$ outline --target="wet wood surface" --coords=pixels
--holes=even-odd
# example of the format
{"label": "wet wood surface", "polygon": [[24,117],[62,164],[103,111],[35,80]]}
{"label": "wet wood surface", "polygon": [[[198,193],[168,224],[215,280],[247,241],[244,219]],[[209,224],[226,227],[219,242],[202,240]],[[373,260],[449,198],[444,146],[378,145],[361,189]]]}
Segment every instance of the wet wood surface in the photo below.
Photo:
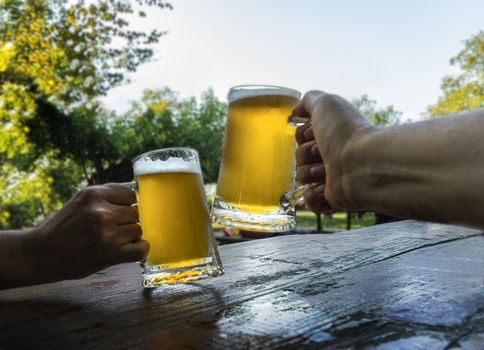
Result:
{"label": "wet wood surface", "polygon": [[484,349],[484,235],[478,231],[460,227],[405,221],[330,235],[301,235],[285,236],[221,246],[220,251],[226,272],[224,276],[190,285],[175,286],[148,291],[141,288],[139,267],[135,264],[126,264],[110,268],[85,279],[32,287],[0,291],[0,349],[278,349],[337,349],[341,348],[384,349]]}

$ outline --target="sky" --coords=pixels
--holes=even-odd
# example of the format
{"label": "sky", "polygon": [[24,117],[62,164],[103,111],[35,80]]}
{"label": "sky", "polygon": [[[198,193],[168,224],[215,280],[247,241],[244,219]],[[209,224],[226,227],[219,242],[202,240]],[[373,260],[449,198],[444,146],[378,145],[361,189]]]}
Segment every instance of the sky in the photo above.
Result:
{"label": "sky", "polygon": [[142,66],[130,76],[131,82],[111,90],[104,100],[106,107],[122,112],[128,109],[130,101],[140,98],[143,90],[167,86],[179,93],[180,97],[198,96],[210,86],[221,100],[225,100],[230,86],[244,84],[264,84],[284,86],[304,92],[315,88],[351,99],[367,94],[381,106],[394,105],[396,109],[403,112],[403,120],[421,120],[427,107],[436,102],[440,94],[439,86],[443,76],[459,72],[448,61],[463,48],[463,41],[484,28],[484,0],[407,0],[403,1],[379,0],[342,0],[338,1],[314,0],[170,0],[174,10],[150,9],[147,19],[133,21],[133,27],[139,29],[157,28],[168,32],[155,47],[155,60]]}

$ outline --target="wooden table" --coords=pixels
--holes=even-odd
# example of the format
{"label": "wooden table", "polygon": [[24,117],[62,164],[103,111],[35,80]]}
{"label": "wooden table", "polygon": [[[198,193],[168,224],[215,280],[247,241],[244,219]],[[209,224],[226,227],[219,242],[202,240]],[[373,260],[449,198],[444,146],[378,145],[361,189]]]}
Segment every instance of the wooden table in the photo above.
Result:
{"label": "wooden table", "polygon": [[219,247],[226,271],[225,276],[191,285],[184,285],[149,291],[141,289],[139,268],[133,263],[110,268],[86,279],[0,292],[0,348],[91,349],[313,349],[330,348],[425,349],[484,349],[484,235],[473,229],[406,221],[330,235],[299,235],[270,238]]}

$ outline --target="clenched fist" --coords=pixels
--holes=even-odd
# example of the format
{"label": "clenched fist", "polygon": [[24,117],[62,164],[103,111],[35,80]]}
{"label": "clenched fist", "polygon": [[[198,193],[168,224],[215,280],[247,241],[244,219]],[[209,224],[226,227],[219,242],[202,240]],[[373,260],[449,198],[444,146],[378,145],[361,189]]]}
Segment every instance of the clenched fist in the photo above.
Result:
{"label": "clenched fist", "polygon": [[9,248],[6,252],[9,261],[0,268],[0,288],[23,285],[43,283],[84,277],[107,267],[118,263],[139,261],[144,259],[149,249],[148,243],[141,239],[142,232],[138,220],[138,214],[135,207],[136,197],[133,191],[121,184],[107,184],[107,185],[87,187],[79,192],[52,218],[36,227],[27,230],[1,232],[0,243]]}
{"label": "clenched fist", "polygon": [[297,181],[303,184],[316,183],[316,185],[306,192],[304,197],[306,205],[309,209],[318,212],[331,211],[335,209],[357,209],[358,203],[354,202],[352,196],[352,183],[347,181],[347,175],[350,173],[353,159],[352,152],[374,128],[350,103],[338,96],[329,94],[319,91],[311,91],[306,94],[298,106],[294,110],[293,114],[300,117],[307,118],[311,122],[297,128],[296,139],[299,146],[296,151],[297,167]]}

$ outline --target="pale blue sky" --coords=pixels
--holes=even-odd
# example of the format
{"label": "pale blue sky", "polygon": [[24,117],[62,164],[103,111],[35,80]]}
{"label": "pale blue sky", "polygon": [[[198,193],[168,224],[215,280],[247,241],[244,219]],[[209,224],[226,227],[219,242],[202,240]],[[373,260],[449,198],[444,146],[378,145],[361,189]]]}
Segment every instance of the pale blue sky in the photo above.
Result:
{"label": "pale blue sky", "polygon": [[234,85],[255,83],[280,85],[294,88],[304,92],[314,88],[352,98],[367,93],[381,105],[392,104],[404,113],[404,118],[420,119],[427,106],[435,102],[439,95],[439,86],[442,76],[456,71],[449,65],[449,59],[462,49],[463,41],[484,28],[484,1],[480,0],[419,0],[392,1],[374,0],[359,1],[273,0],[170,0],[175,9],[159,11],[152,9],[146,21],[134,23],[138,27],[156,27],[169,32],[156,47],[157,60],[143,66],[131,76],[132,83],[113,89],[105,99],[107,107],[125,112],[129,101],[140,97],[143,89],[167,86],[179,92],[182,97],[199,94],[210,86],[221,99],[225,99],[228,89]]}

